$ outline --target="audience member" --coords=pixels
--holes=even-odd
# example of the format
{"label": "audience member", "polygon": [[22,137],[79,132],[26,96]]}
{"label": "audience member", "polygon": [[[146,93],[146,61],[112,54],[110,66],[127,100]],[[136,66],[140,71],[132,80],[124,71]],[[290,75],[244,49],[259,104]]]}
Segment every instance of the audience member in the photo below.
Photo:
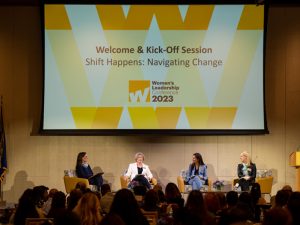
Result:
{"label": "audience member", "polygon": [[100,224],[101,225],[126,225],[119,215],[118,215],[114,213],[110,213],[106,215],[102,220]]}
{"label": "audience member", "polygon": [[[284,207],[286,205],[289,198],[292,193],[293,193],[292,188],[290,185],[284,185],[281,190],[280,190],[275,194],[277,195],[278,193],[277,200],[277,205],[276,202],[276,196],[272,196],[270,200],[272,207]],[[280,192],[283,191],[285,192]]]}
{"label": "audience member", "polygon": [[162,186],[158,184],[157,184],[152,188],[157,192],[159,199],[159,204],[161,205],[165,203],[166,203],[165,193],[164,195],[163,191]]}
{"label": "audience member", "polygon": [[175,204],[178,206],[176,207],[182,208],[184,205],[184,199],[183,199],[179,190],[176,184],[172,183],[168,183],[165,189],[165,194],[166,200],[168,204]]}
{"label": "audience member", "polygon": [[293,192],[290,197],[288,202],[287,207],[288,209],[291,214],[293,222],[293,225],[299,225],[300,223],[300,192]]}
{"label": "audience member", "polygon": [[59,191],[54,194],[50,210],[47,216],[49,218],[54,218],[54,222],[55,222],[57,218],[65,214],[67,210],[66,207],[66,196],[63,192]]}
{"label": "audience member", "polygon": [[261,206],[259,205],[263,205],[266,204],[266,200],[265,199],[261,197],[261,193],[260,184],[258,183],[253,183],[252,186],[250,193],[252,199],[252,203],[254,208],[254,222],[260,222],[261,208],[260,208]]}
{"label": "audience member", "polygon": [[111,188],[110,188],[109,184],[103,184],[101,187],[101,194],[102,196],[100,200],[101,212],[103,214],[108,214],[112,203],[114,198],[114,194],[111,192]]}
{"label": "audience member", "polygon": [[71,211],[66,211],[65,214],[61,215],[58,216],[55,221],[55,225],[81,225],[79,216],[75,213]]}
{"label": "audience member", "polygon": [[118,215],[119,215],[126,225],[147,225],[149,224],[147,220],[143,215],[134,196],[134,195],[130,190],[126,189],[121,189],[116,193],[110,209],[110,213],[114,213]]}
{"label": "audience member", "polygon": [[33,189],[26,189],[20,198],[18,204],[18,206],[12,220],[13,220],[14,225],[25,225],[25,222],[26,218],[42,218],[45,216],[44,215],[41,210],[37,208],[34,196]]}
{"label": "audience member", "polygon": [[187,201],[183,209],[179,209],[175,214],[174,212],[174,218],[176,222],[176,223],[186,225],[211,225],[215,224],[215,220],[214,219],[208,212],[201,192],[197,190],[192,190],[194,191],[191,191],[187,199]]}
{"label": "audience member", "polygon": [[209,213],[210,213],[214,216],[216,216],[219,211],[221,210],[221,206],[219,200],[219,199],[216,193],[212,192],[209,192],[204,195],[204,201],[207,209]]}
{"label": "audience member", "polygon": [[226,195],[226,197],[227,207],[230,208],[234,206],[238,203],[238,193],[235,191],[229,191]]}
{"label": "audience member", "polygon": [[275,203],[274,207],[286,207],[291,194],[290,195],[289,191],[283,190],[279,190],[276,195],[275,198]]}
{"label": "audience member", "polygon": [[218,215],[220,216],[219,223],[219,225],[228,225],[230,220],[230,218],[229,213],[232,208],[238,203],[238,193],[235,191],[229,191],[226,195],[226,199],[227,207],[223,209],[222,210]]}
{"label": "audience member", "polygon": [[293,191],[291,186],[289,185],[284,185],[282,188],[282,190],[288,191],[288,192],[292,193]]}
{"label": "audience member", "polygon": [[48,198],[44,204],[42,208],[46,216],[49,212],[51,207],[53,195],[57,192],[58,192],[58,190],[54,188],[52,189],[50,189],[48,196]]}
{"label": "audience member", "polygon": [[149,190],[146,194],[144,200],[144,204],[142,208],[143,210],[148,211],[156,211],[158,212],[160,208],[159,207],[159,198],[157,192],[154,190]]}
{"label": "audience member", "polygon": [[43,185],[39,185],[41,186],[35,186],[33,189],[33,196],[35,203],[38,208],[42,208],[44,203],[47,201],[48,197],[48,192],[49,188]]}
{"label": "audience member", "polygon": [[91,188],[87,187],[86,183],[82,182],[78,182],[75,187],[75,189],[80,189],[83,194],[90,191],[90,189]]}
{"label": "audience member", "polygon": [[264,219],[262,225],[292,225],[292,219],[290,214],[287,210],[280,207],[275,207],[265,212],[264,217]]}
{"label": "audience member", "polygon": [[100,203],[98,198],[96,194],[91,192],[88,192],[83,195],[79,201],[77,205],[73,210],[78,216],[79,216],[81,225],[97,225],[101,222],[102,217],[100,213]]}
{"label": "audience member", "polygon": [[82,191],[79,189],[73,189],[70,193],[67,199],[67,209],[70,211],[72,211],[75,207],[80,199],[83,195]]}
{"label": "audience member", "polygon": [[253,217],[253,213],[249,207],[249,205],[245,203],[241,202],[238,202],[236,205],[229,210],[228,211],[228,216],[227,225],[231,224],[246,223],[248,222],[246,221],[252,221]]}

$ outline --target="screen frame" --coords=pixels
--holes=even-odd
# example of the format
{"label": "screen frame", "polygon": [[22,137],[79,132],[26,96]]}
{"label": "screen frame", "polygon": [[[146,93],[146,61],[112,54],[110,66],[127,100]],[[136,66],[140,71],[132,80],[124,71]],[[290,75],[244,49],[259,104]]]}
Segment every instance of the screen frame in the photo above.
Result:
{"label": "screen frame", "polygon": [[[116,0],[111,1],[107,0],[101,1],[93,1],[68,0],[70,1],[62,0],[43,0],[40,5],[41,13],[41,21],[42,49],[43,71],[42,106],[39,132],[41,135],[62,136],[60,135],[72,136],[145,136],[186,136],[219,135],[260,135],[269,134],[267,123],[265,88],[265,66],[266,44],[268,18],[269,4],[264,2],[260,3],[257,1],[242,0],[225,1],[217,0],[209,1],[205,0],[200,2],[188,1],[147,1],[149,0],[137,3],[131,0],[124,1]],[[241,4],[245,5],[254,4],[258,5],[263,4],[264,8],[263,53],[263,103],[264,129],[233,129],[235,130],[227,129],[46,129],[43,127],[44,123],[45,83],[45,37],[44,33],[45,29],[44,24],[44,8],[45,4],[66,4],[87,5],[91,4],[108,5],[116,4],[145,5],[151,4],[160,5],[207,5],[211,4],[216,5],[230,5]]]}

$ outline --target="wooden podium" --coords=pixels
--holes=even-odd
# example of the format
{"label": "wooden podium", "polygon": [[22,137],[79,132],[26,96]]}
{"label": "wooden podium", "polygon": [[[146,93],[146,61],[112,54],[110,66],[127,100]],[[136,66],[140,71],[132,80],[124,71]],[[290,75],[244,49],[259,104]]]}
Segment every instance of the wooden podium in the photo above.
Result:
{"label": "wooden podium", "polygon": [[289,157],[289,165],[296,168],[296,191],[300,191],[300,151],[295,151],[297,152],[292,152]]}

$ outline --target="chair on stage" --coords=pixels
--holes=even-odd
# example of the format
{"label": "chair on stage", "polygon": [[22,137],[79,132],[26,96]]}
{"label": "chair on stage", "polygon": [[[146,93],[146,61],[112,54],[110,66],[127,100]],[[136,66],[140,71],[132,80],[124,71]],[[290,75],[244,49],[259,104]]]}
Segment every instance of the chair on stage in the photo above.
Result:
{"label": "chair on stage", "polygon": [[[128,185],[130,181],[129,178],[123,175],[121,175],[120,178],[121,188],[128,188]],[[157,180],[153,177],[150,182],[151,185],[153,186],[157,184]]]}
{"label": "chair on stage", "polygon": [[[186,182],[182,176],[178,176],[177,178],[177,182],[178,188],[181,193],[184,193],[188,191],[186,190],[192,190],[191,185],[190,185]],[[203,186],[205,190],[210,191],[211,189],[212,183],[210,179],[208,177],[207,183]]]}
{"label": "chair on stage", "polygon": [[76,185],[80,182],[85,184],[87,188],[91,188],[89,189],[93,190],[95,189],[94,185],[90,185],[88,179],[82,178],[80,178],[76,177],[76,174],[74,170],[65,170],[65,175],[63,179],[64,179],[65,189],[67,194],[69,194],[74,188],[75,190]]}
{"label": "chair on stage", "polygon": [[88,187],[90,186],[89,183],[88,179],[83,178],[73,177],[64,176],[64,182],[67,195],[68,194],[76,187],[77,183],[81,182],[85,184],[87,188]]}
{"label": "chair on stage", "polygon": [[25,225],[50,225],[54,224],[53,220],[55,219],[51,218],[26,218],[25,223]]}
{"label": "chair on stage", "polygon": [[[257,176],[255,180],[256,183],[260,184],[261,193],[263,194],[267,194],[271,196],[273,181],[272,171],[270,170],[264,170],[258,169],[257,172]],[[237,182],[238,184],[239,179],[237,178],[235,179],[234,179],[232,184],[233,186],[234,187]]]}

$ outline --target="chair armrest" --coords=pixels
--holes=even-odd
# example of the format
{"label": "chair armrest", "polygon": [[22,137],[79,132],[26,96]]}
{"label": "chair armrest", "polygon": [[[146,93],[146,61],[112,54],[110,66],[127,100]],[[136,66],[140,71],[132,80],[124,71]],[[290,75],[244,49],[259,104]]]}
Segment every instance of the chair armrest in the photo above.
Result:
{"label": "chair armrest", "polygon": [[151,178],[150,182],[152,185],[157,185],[157,183],[158,183],[156,178],[152,177],[152,180]]}
{"label": "chair armrest", "polygon": [[127,188],[128,187],[129,179],[127,176],[121,175],[123,176],[120,176],[121,189],[122,188]]}
{"label": "chair armrest", "polygon": [[177,183],[179,191],[182,193],[185,191],[185,185],[184,180],[182,176],[178,176],[177,179]]}
{"label": "chair armrest", "polygon": [[239,178],[234,178],[232,181],[232,190],[234,190],[235,185],[239,182]]}
{"label": "chair armrest", "polygon": [[209,177],[208,179],[208,191],[211,191],[212,187],[212,181]]}

